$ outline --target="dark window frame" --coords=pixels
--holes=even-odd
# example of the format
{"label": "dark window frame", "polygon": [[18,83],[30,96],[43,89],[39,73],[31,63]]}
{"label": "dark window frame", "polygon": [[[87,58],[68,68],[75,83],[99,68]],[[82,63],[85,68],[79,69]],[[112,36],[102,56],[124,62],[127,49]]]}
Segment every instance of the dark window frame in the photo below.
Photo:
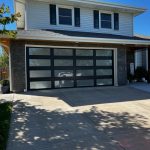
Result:
{"label": "dark window frame", "polygon": [[[102,12],[100,14],[101,15],[101,20],[100,21],[101,21],[101,28],[103,28],[103,29],[112,29],[112,14],[111,13],[105,13],[105,12]],[[106,17],[106,14],[108,18],[108,14],[110,18],[110,20],[107,18],[107,19],[103,19],[104,16]],[[106,26],[106,24],[109,26]],[[103,16],[103,15],[105,15]],[[105,24],[105,23],[107,23]],[[105,24],[105,25],[104,24]]]}
{"label": "dark window frame", "polygon": [[100,14],[99,10],[94,10],[93,13],[93,19],[94,27],[95,29],[99,29],[100,25]]}
{"label": "dark window frame", "polygon": [[119,26],[120,24],[119,19],[120,21],[119,17],[120,19],[119,14],[120,13],[114,13],[114,30],[119,30]]}
{"label": "dark window frame", "polygon": [[74,21],[75,27],[80,27],[81,25],[81,15],[80,8],[74,8]]}
{"label": "dark window frame", "polygon": [[[73,23],[74,16],[74,12],[73,8],[69,7],[64,7],[58,6],[57,8],[57,12],[58,24],[60,25],[69,26],[73,26],[74,22]],[[60,10],[61,9],[62,9],[66,10],[64,9],[72,11],[71,12],[71,16],[67,15],[69,16],[66,15],[62,16],[64,15],[60,15]],[[60,20],[60,16],[63,18],[67,18],[72,20],[69,21],[71,22],[67,24],[68,23],[61,23]]]}
{"label": "dark window frame", "polygon": [[50,13],[49,11],[50,15],[50,24],[52,25],[56,25],[57,23],[57,19],[56,8],[57,10],[56,5],[51,4],[49,5]]}

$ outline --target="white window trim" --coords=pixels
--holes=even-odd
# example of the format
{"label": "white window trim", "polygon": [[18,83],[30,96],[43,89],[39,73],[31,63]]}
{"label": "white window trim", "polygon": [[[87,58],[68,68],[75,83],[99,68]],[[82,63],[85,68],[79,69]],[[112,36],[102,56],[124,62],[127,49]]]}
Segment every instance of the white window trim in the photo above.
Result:
{"label": "white window trim", "polygon": [[[62,26],[66,26],[71,27],[69,26],[74,26],[74,7],[70,6],[58,5],[56,5],[56,14],[57,18],[56,23],[57,21],[57,25]],[[59,8],[64,8],[73,10],[72,11],[72,25],[64,25],[59,23]]]}
{"label": "white window trim", "polygon": [[[114,31],[114,21],[113,12],[107,11],[103,11],[99,10],[99,19],[100,17],[99,21],[100,19],[99,23],[100,29],[106,30],[110,30],[111,32],[111,30]],[[106,14],[110,14],[111,16],[111,28],[102,28],[101,25],[101,15],[102,13]]]}

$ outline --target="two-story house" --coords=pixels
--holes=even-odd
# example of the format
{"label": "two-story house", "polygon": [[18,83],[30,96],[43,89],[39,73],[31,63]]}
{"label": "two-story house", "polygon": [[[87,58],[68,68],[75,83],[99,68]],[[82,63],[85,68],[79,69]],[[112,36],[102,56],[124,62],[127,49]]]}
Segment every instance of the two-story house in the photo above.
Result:
{"label": "two-story house", "polygon": [[130,72],[135,65],[139,63],[148,69],[148,50],[150,47],[150,40],[148,39],[134,36],[133,30],[134,24],[133,26],[134,17],[139,15],[145,12],[145,9],[121,5],[109,3],[100,2],[96,0],[15,0],[15,10],[21,12],[22,16],[17,24],[18,32],[16,39],[10,40],[10,66],[11,88],[12,91],[17,91],[61,88],[84,87],[109,86],[127,85],[127,72]]}

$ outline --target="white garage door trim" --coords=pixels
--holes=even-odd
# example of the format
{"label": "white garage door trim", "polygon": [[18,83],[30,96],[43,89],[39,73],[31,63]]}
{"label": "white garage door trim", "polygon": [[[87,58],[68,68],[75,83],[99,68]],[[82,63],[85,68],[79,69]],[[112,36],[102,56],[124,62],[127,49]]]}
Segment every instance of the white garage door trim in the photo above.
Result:
{"label": "white garage door trim", "polygon": [[113,50],[114,58],[114,67],[113,65],[114,69],[114,86],[118,86],[118,73],[117,69],[118,71],[117,56],[117,48],[113,48],[99,47],[78,47],[64,46],[60,46],[46,45],[40,45],[26,44],[25,47],[25,75],[26,89],[23,90],[26,91],[27,91],[27,69],[26,62],[27,58],[26,57],[26,53],[27,47],[40,47],[55,48],[64,48],[79,49],[88,49],[99,50],[97,49],[101,50],[99,49]]}

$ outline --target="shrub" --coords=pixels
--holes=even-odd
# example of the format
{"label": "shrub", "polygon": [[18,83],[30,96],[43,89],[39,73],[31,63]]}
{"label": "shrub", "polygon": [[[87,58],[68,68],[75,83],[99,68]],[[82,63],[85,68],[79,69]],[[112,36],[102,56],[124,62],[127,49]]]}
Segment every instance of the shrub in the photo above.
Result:
{"label": "shrub", "polygon": [[130,74],[128,74],[128,77],[127,77],[130,83],[131,82],[134,80],[134,75]]}
{"label": "shrub", "polygon": [[0,83],[2,86],[9,86],[9,80],[1,80]]}

